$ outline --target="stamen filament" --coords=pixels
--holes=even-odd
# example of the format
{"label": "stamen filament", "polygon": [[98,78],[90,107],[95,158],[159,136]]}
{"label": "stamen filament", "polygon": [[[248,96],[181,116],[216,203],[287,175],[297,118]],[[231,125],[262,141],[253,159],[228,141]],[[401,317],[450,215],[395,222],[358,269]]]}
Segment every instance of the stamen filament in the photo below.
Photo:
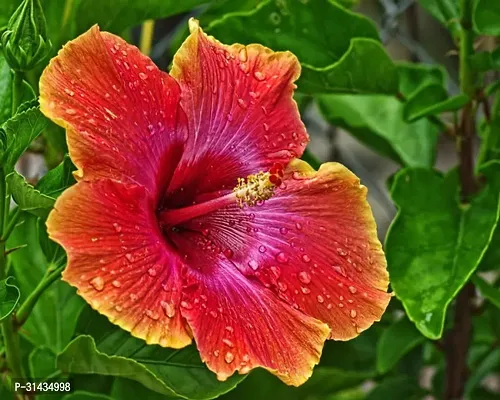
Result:
{"label": "stamen filament", "polygon": [[281,183],[281,178],[283,175],[283,167],[277,164],[272,167],[270,172],[261,172],[250,175],[246,178],[238,178],[238,183],[232,193],[201,203],[182,208],[166,210],[162,211],[159,215],[160,222],[169,227],[171,227],[215,211],[222,208],[235,203],[242,209],[245,205],[252,207],[268,199],[273,196],[275,187]]}
{"label": "stamen filament", "polygon": [[209,201],[178,209],[170,209],[162,211],[159,215],[159,220],[167,226],[171,227],[193,219],[227,206],[236,202],[236,193],[232,192],[224,196],[213,199]]}

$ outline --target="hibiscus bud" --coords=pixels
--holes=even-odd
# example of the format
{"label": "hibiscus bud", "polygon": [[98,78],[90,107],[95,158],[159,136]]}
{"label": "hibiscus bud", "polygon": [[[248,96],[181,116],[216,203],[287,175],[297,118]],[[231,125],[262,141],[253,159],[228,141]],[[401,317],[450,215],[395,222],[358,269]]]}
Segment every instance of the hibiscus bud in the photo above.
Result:
{"label": "hibiscus bud", "polygon": [[1,42],[5,57],[10,67],[15,70],[22,71],[26,71],[31,69],[48,55],[52,46],[47,34],[46,20],[39,0],[24,0],[14,13],[10,19],[6,30],[1,37]]}

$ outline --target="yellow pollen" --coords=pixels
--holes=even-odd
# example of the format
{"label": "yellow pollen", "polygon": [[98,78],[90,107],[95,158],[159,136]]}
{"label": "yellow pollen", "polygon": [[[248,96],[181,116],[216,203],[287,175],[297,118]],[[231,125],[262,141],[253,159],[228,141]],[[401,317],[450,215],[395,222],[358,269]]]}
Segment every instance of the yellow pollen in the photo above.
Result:
{"label": "yellow pollen", "polygon": [[267,200],[273,196],[275,185],[270,180],[270,172],[259,172],[259,173],[250,175],[246,178],[238,178],[238,184],[233,190],[236,196],[239,207],[243,208],[245,204],[251,207],[256,205],[259,202]]}

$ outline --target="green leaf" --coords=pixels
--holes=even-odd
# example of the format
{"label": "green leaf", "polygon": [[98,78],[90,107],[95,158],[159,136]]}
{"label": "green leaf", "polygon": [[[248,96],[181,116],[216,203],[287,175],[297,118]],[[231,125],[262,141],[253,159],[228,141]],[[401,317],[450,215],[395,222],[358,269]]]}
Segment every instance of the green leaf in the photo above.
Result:
{"label": "green leaf", "polygon": [[465,385],[465,395],[470,395],[472,392],[486,376],[500,366],[500,348],[491,349],[491,346],[487,352],[485,356],[481,361],[477,367],[473,369]]}
{"label": "green leaf", "polygon": [[405,98],[409,99],[424,87],[434,84],[437,85],[445,86],[446,82],[446,71],[442,66],[436,65],[417,63],[399,62],[396,64],[399,78],[399,91]]}
{"label": "green leaf", "polygon": [[41,178],[36,187],[40,192],[53,198],[57,198],[61,193],[76,182],[73,176],[73,172],[76,168],[67,154],[61,163]]}
{"label": "green leaf", "polygon": [[467,281],[478,265],[490,241],[499,217],[500,163],[492,162],[483,167],[482,171],[487,179],[487,183],[481,192],[466,207],[458,203],[459,194],[458,175],[455,170],[444,177],[434,171],[419,169],[406,169],[397,174],[391,195],[399,210],[389,230],[386,241],[386,253],[392,286],[397,296],[403,303],[409,318],[426,337],[436,339],[441,337],[448,305]]}
{"label": "green leaf", "polygon": [[106,395],[95,393],[83,391],[75,391],[74,393],[68,394],[62,398],[64,399],[62,400],[115,400],[114,398]]}
{"label": "green leaf", "polygon": [[455,38],[461,29],[459,22],[460,18],[459,1],[455,0],[419,0],[419,3],[432,15],[451,31]]}
{"label": "green leaf", "polygon": [[460,94],[455,96],[449,97],[447,92],[441,85],[429,85],[424,87],[407,101],[404,107],[404,113],[405,119],[411,122],[420,118],[460,109],[467,104],[470,100],[468,96],[464,94]]}
{"label": "green leaf", "polygon": [[25,181],[24,177],[15,171],[12,171],[6,178],[7,183],[14,199],[14,200],[21,210],[27,211],[39,217],[46,217],[53,206],[55,201],[55,199],[41,193],[41,192]]}
{"label": "green leaf", "polygon": [[[110,396],[114,399],[131,399],[163,400],[167,397],[164,395],[150,390],[138,382],[130,379],[122,378],[114,378]],[[225,397],[224,395],[218,398],[223,400]]]}
{"label": "green leaf", "polygon": [[476,30],[483,34],[496,36],[500,36],[500,3],[496,0],[477,0],[473,15],[473,20]]}
{"label": "green leaf", "polygon": [[377,370],[380,374],[384,374],[391,370],[404,355],[417,346],[426,340],[408,319],[404,318],[384,330],[377,345]]}
{"label": "green leaf", "polygon": [[172,396],[176,395],[193,399],[211,399],[234,388],[246,376],[236,375],[223,382],[218,381],[215,374],[207,369],[200,359],[196,347],[192,345],[178,350],[152,345],[147,345],[144,341],[133,337],[127,332],[112,324],[104,317],[89,308],[80,316],[78,332],[81,335],[77,337],[58,355],[57,364],[60,369],[66,372],[83,374],[96,373],[118,377],[124,377],[141,383],[149,389],[165,395]]}
{"label": "green leaf", "polygon": [[438,114],[446,112],[455,111],[460,109],[464,107],[470,100],[468,96],[464,94],[460,94],[453,96],[449,97],[442,101],[434,104],[429,104],[425,108],[422,104],[419,110],[412,110],[408,109],[409,114],[407,118],[411,121],[420,118]]}
{"label": "green leaf", "polygon": [[399,95],[405,102],[404,113],[405,119],[411,122],[420,118],[458,109],[462,107],[469,101],[468,97],[462,94],[448,98],[448,93],[446,89],[447,79],[446,72],[442,66],[438,66],[425,64],[417,64],[400,62],[397,65],[399,77]]}
{"label": "green leaf", "polygon": [[49,349],[45,347],[37,347],[30,353],[29,358],[30,377],[38,379],[45,380],[53,376],[57,370],[56,365],[56,355]]}
{"label": "green leaf", "polygon": [[115,33],[121,33],[126,29],[135,26],[148,19],[158,19],[189,11],[194,7],[208,2],[208,0],[145,0],[141,1],[119,0],[108,1],[96,0],[79,1],[75,13],[77,34],[82,33],[93,25],[97,23],[103,31],[109,31]]}
{"label": "green leaf", "polygon": [[318,366],[315,369],[312,376],[306,383],[299,387],[291,387],[284,384],[277,378],[266,371],[260,370],[256,370],[251,373],[247,379],[240,384],[232,391],[221,397],[220,400],[272,400],[281,399],[292,400],[315,399],[323,399],[330,398],[328,396],[350,388],[357,387],[364,381],[373,376],[365,372],[345,371],[339,368],[323,367]]}
{"label": "green leaf", "polygon": [[366,398],[366,400],[385,400],[394,399],[417,400],[422,399],[425,393],[414,380],[406,376],[397,376],[395,377],[388,377],[381,382],[370,392]]}
{"label": "green leaf", "polygon": [[38,136],[47,125],[47,120],[41,113],[38,108],[32,108],[28,110],[17,114],[2,125],[2,129],[5,131],[7,139],[7,147],[2,156],[2,163],[5,170],[9,172],[13,170],[15,163],[28,147],[33,140]]}
{"label": "green leaf", "polygon": [[433,165],[435,157],[436,145],[438,134],[438,128],[426,119],[421,119],[413,123],[406,122],[403,117],[403,104],[394,98],[386,96],[323,95],[316,98],[324,116],[331,124],[344,128],[359,140],[381,154],[403,165],[414,167],[429,167]]}
{"label": "green leaf", "polygon": [[500,308],[500,290],[492,286],[477,274],[472,276],[472,281],[483,297],[484,297],[497,307]]}
{"label": "green leaf", "polygon": [[16,286],[8,282],[14,278],[9,277],[3,280],[0,280],[0,321],[4,319],[10,315],[14,310],[19,301],[20,297],[20,292],[17,286]]}
{"label": "green leaf", "polygon": [[[368,18],[350,11],[329,0],[304,1],[288,0],[270,0],[263,2],[253,10],[228,14],[210,24],[206,29],[211,34],[227,43],[261,43],[275,50],[290,50],[297,56],[302,65],[302,72],[298,84],[299,90],[306,93],[331,93],[338,92],[361,93],[396,93],[398,87],[396,68],[380,43],[376,27]],[[324,21],[342,21],[325,25]]]}
{"label": "green leaf", "polygon": [[0,32],[6,27],[11,15],[12,15],[16,8],[19,4],[19,0],[2,0],[0,3]]}
{"label": "green leaf", "polygon": [[[12,111],[11,103],[12,101],[12,77],[10,68],[1,51],[0,52],[0,124],[10,118]],[[1,13],[0,16],[1,19]]]}
{"label": "green leaf", "polygon": [[[251,11],[260,4],[263,0],[241,0],[236,2],[233,0],[219,0],[210,3],[208,7],[201,13],[197,17],[201,26],[204,27],[208,26],[211,22],[218,19],[227,14],[236,12]],[[171,57],[174,55],[181,45],[184,40],[189,36],[189,29],[187,24],[180,24],[177,28],[177,30],[169,44],[168,53]]]}
{"label": "green leaf", "polygon": [[486,51],[478,52],[474,54],[469,57],[469,62],[472,68],[473,68],[477,71],[481,72],[485,72],[491,70],[500,70],[500,48],[498,48],[491,52]]}
{"label": "green leaf", "polygon": [[[12,113],[12,85],[13,77],[9,66],[1,50],[0,52],[0,125],[11,117]],[[34,99],[35,95],[29,84],[25,81],[23,81],[21,100],[22,103]],[[1,12],[1,5],[0,10]]]}
{"label": "green leaf", "polygon": [[[64,282],[58,281],[53,284],[43,293],[21,331],[22,335],[30,342],[37,346],[45,346],[54,352],[58,352],[67,345],[73,335],[77,320],[84,303],[82,299],[76,294],[76,290]],[[12,269],[15,275],[24,301],[27,295],[32,292],[38,283],[46,273],[49,263],[42,252],[38,239],[38,218],[24,211],[19,218],[23,223],[15,228],[7,242],[8,247],[12,248],[21,245],[28,246],[15,251],[9,256],[12,264]]]}

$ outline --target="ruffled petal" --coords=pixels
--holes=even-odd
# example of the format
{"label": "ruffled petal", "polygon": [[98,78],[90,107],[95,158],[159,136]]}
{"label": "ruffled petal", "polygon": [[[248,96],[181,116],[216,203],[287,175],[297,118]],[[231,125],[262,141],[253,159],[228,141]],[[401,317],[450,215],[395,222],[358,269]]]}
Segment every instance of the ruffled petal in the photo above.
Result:
{"label": "ruffled petal", "polygon": [[111,178],[131,183],[143,184],[150,190],[160,183],[167,181],[180,156],[186,136],[185,117],[179,107],[180,88],[173,78],[159,70],[148,57],[142,55],[136,47],[128,44],[117,36],[101,31],[95,26],[88,31],[66,45],[45,69],[40,81],[40,102],[42,112],[67,130],[67,139],[71,158],[80,170],[79,175],[84,174],[86,179]]}
{"label": "ruffled petal", "polygon": [[179,310],[181,298],[181,263],[162,238],[156,222],[151,198],[142,186],[123,184],[108,179],[93,182],[81,181],[64,192],[58,199],[47,221],[48,232],[51,238],[63,246],[68,255],[68,265],[63,274],[63,279],[78,289],[78,293],[95,309],[121,327],[149,343],[178,348],[188,345],[191,339]]}
{"label": "ruffled petal", "polygon": [[292,96],[295,87],[293,83],[300,75],[300,65],[296,57],[290,52],[276,52],[257,44],[246,46],[238,44],[227,46],[208,36],[199,27],[197,21],[190,19],[191,34],[175,55],[171,74],[181,85],[181,104],[188,117],[190,137],[188,147],[168,191],[178,197],[191,199],[193,190],[202,193],[218,190],[225,186],[231,188],[235,185],[236,179],[261,170],[268,170],[276,161],[285,164],[295,156],[300,157],[309,139]]}
{"label": "ruffled petal", "polygon": [[[276,375],[287,384],[298,386],[303,383],[311,376],[313,367],[318,363],[324,343],[329,333],[328,326],[313,318],[304,315],[278,299],[275,294],[255,282],[249,280],[224,258],[211,251],[194,251],[189,253],[189,265],[184,276],[186,281],[181,308],[182,315],[187,319],[203,361],[215,372],[220,380],[224,380],[235,372],[248,373],[252,368],[263,367]],[[186,240],[186,235],[181,235],[179,242]],[[204,267],[210,264],[210,272]]]}
{"label": "ruffled petal", "polygon": [[184,228],[203,232],[202,238],[232,262],[234,266],[250,279],[257,280],[275,293],[285,302],[308,315],[327,323],[331,330],[331,338],[338,340],[351,339],[380,319],[391,297],[387,292],[388,276],[384,254],[377,236],[376,227],[370,207],[366,199],[366,188],[359,183],[359,179],[342,165],[335,163],[326,163],[316,172],[304,161],[294,160],[290,164],[284,178],[284,182],[273,197],[260,206],[239,208],[236,204],[190,221]]}

